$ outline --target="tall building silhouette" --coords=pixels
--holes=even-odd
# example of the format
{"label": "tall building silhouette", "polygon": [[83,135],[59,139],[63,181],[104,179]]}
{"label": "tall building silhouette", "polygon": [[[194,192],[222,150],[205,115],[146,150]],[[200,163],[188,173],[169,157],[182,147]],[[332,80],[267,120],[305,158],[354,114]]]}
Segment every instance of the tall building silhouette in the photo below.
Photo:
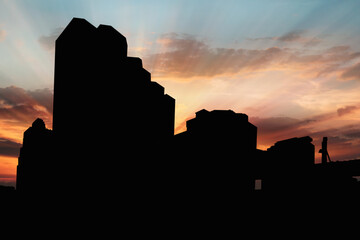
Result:
{"label": "tall building silhouette", "polygon": [[[73,18],[57,39],[55,45],[54,105],[53,116],[53,133],[36,120],[31,128],[24,133],[24,146],[20,155],[18,171],[18,189],[26,189],[35,182],[40,185],[48,182],[53,192],[70,195],[75,194],[97,195],[102,192],[120,191],[127,191],[131,188],[135,191],[144,186],[144,179],[150,174],[149,167],[152,162],[163,159],[168,149],[169,142],[174,134],[175,99],[164,93],[164,87],[155,82],[151,81],[151,74],[143,68],[141,59],[127,56],[127,43],[126,38],[111,26],[103,25],[95,27],[84,19]],[[37,180],[26,180],[27,186],[22,179],[29,179],[30,175],[37,176]],[[50,142],[45,135],[49,132],[53,135]],[[48,179],[45,179],[43,174],[47,174]]]}
{"label": "tall building silhouette", "polygon": [[[156,141],[171,137],[174,133],[174,120],[175,100],[164,92],[164,88],[155,82],[151,82],[151,74],[143,68],[141,59],[127,56],[127,43],[126,38],[111,26],[100,25],[96,28],[84,19],[74,18],[63,31],[56,41],[55,60],[54,107],[53,129],[55,134],[70,140],[68,136],[79,136],[72,139],[77,142],[81,139],[87,141],[86,135],[108,137],[117,133],[128,141]],[[107,130],[103,128],[112,128]]]}

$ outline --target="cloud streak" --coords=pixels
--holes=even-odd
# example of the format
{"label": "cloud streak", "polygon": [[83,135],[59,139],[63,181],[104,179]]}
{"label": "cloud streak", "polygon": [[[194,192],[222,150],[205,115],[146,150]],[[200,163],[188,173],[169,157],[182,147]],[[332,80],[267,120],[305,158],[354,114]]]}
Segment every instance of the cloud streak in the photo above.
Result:
{"label": "cloud streak", "polygon": [[[205,77],[209,78],[222,75],[231,75],[243,73],[252,73],[260,71],[266,71],[275,69],[280,70],[296,70],[304,73],[311,74],[314,78],[337,72],[340,72],[340,78],[346,80],[360,75],[360,68],[358,64],[351,67],[347,67],[355,61],[360,61],[360,52],[353,51],[347,46],[338,46],[309,53],[306,49],[279,47],[272,47],[264,49],[224,48],[212,48],[204,41],[198,39],[192,35],[171,33],[162,36],[157,42],[160,46],[161,52],[150,54],[144,58],[147,68],[152,72],[155,77],[171,77],[183,79],[197,77]],[[277,41],[288,42],[302,41],[306,42],[299,32],[292,32],[280,37],[276,38]]]}
{"label": "cloud streak", "polygon": [[350,80],[360,80],[360,62],[359,62],[348,68],[343,72],[341,76],[343,79]]}
{"label": "cloud streak", "polygon": [[337,109],[338,116],[340,116],[340,117],[351,113],[358,109],[358,107],[356,106],[345,106],[345,107]]}
{"label": "cloud streak", "polygon": [[4,138],[0,138],[0,155],[4,156],[13,157],[18,157],[21,144]]}
{"label": "cloud streak", "polygon": [[15,120],[21,122],[25,122],[29,124],[38,117],[44,118],[44,121],[50,122],[52,120],[50,119],[52,112],[52,92],[48,89],[42,89],[31,91],[27,91],[21,88],[13,86],[4,88],[0,88],[0,120]]}
{"label": "cloud streak", "polygon": [[37,118],[42,118],[49,128],[52,124],[52,92],[48,89],[40,89],[32,91],[13,86],[4,88],[0,88],[0,141],[1,139],[0,145],[4,147],[15,146],[10,143],[18,143],[22,142],[23,133],[32,123]]}
{"label": "cloud streak", "polygon": [[322,42],[322,40],[316,37],[309,37],[305,36],[305,35],[307,31],[303,30],[296,30],[287,33],[281,36],[264,37],[254,38],[247,38],[248,41],[271,41],[281,43],[299,43],[304,45],[305,46],[315,46]]}

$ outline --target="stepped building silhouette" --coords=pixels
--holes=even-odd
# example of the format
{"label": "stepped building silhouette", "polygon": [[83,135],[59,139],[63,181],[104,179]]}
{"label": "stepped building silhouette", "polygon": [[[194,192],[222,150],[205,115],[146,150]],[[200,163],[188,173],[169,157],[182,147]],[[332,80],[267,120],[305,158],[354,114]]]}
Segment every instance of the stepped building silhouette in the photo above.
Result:
{"label": "stepped building silhouette", "polygon": [[[109,191],[120,186],[119,184],[129,181],[136,181],[140,174],[148,175],[145,166],[136,166],[138,161],[147,161],[146,165],[165,156],[168,144],[174,134],[175,99],[164,93],[164,87],[155,82],[151,81],[151,74],[143,68],[141,59],[127,56],[127,39],[111,26],[101,25],[96,28],[84,19],[74,18],[63,31],[56,41],[55,48],[55,68],[54,91],[53,130],[47,130],[42,120],[36,120],[33,125],[25,132],[23,146],[20,154],[17,178],[17,184],[19,192],[31,191],[34,184],[45,191],[64,192],[75,193],[81,191],[88,193],[104,190]],[[43,180],[46,173],[46,181]]]}

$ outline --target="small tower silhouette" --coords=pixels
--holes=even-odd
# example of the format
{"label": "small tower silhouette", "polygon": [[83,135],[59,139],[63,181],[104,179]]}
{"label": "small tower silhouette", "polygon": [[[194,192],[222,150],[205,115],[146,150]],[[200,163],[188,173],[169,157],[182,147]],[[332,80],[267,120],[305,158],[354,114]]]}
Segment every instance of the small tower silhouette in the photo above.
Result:
{"label": "small tower silhouette", "polygon": [[20,151],[19,159],[18,159],[16,187],[17,191],[22,194],[37,194],[48,191],[54,187],[53,184],[51,175],[56,172],[52,172],[51,162],[53,154],[53,135],[51,130],[46,129],[44,121],[38,118],[33,123],[31,127],[24,132],[23,145]]}

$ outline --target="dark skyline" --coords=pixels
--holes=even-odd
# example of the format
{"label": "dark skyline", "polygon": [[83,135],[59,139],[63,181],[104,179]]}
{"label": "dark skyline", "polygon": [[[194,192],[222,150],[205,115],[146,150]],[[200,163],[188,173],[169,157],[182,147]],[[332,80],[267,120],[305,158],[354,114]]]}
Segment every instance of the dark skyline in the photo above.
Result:
{"label": "dark skyline", "polygon": [[[335,196],[340,193],[350,197],[358,197],[360,185],[356,178],[360,172],[359,159],[334,165],[331,161],[327,148],[327,136],[322,139],[322,164],[315,164],[315,147],[310,136],[292,138],[279,141],[265,151],[257,148],[257,127],[249,122],[248,115],[230,110],[201,110],[195,113],[196,117],[186,122],[187,131],[174,135],[175,107],[175,99],[164,93],[164,87],[151,80],[151,74],[143,68],[141,59],[127,56],[128,45],[125,37],[111,26],[105,25],[94,26],[84,19],[74,17],[56,41],[54,109],[53,130],[47,129],[44,121],[38,118],[25,132],[17,169],[17,194],[22,197],[45,196],[54,199],[75,199],[79,201],[91,199],[91,202],[104,202],[110,199],[115,202],[121,199],[132,204],[146,200],[147,204],[158,206],[164,198],[168,199],[165,204],[169,206],[187,201],[190,206],[195,203],[201,203],[207,206],[227,203],[234,206],[245,197],[264,199],[295,194],[308,198],[322,194],[326,196]],[[98,79],[106,83],[115,82],[110,95],[103,89],[93,84]],[[121,128],[115,129],[107,129],[108,121],[116,121]],[[95,100],[90,98],[95,90],[99,95]],[[79,119],[87,123],[80,127],[76,124]],[[81,90],[82,95],[72,94]],[[116,114],[111,115],[113,109],[117,109]],[[105,90],[109,86],[104,84]]]}
{"label": "dark skyline", "polygon": [[[74,16],[86,19],[95,26],[102,24],[110,25],[127,37],[129,56],[141,57],[144,68],[151,73],[152,80],[163,86],[168,94],[176,99],[175,133],[186,131],[186,121],[195,117],[195,112],[202,110],[230,109],[235,112],[247,114],[251,123],[258,127],[258,149],[266,150],[275,142],[298,136],[311,136],[316,149],[315,162],[321,163],[320,149],[323,135],[328,137],[328,149],[333,161],[356,159],[360,157],[359,98],[360,87],[359,74],[359,15],[356,11],[360,6],[358,1],[347,1],[331,0],[331,5],[325,0],[305,1],[257,0],[224,2],[219,0],[182,1],[176,0],[169,2],[136,0],[132,1],[112,0],[101,2],[91,0],[74,2],[56,0],[49,2],[36,0],[29,2],[0,0],[0,101],[0,184],[15,186],[16,168],[19,149],[22,145],[23,133],[37,117],[43,119],[48,128],[52,129],[52,103],[54,87],[55,40]],[[111,127],[117,127],[113,121]],[[86,124],[80,121],[79,125]]]}

